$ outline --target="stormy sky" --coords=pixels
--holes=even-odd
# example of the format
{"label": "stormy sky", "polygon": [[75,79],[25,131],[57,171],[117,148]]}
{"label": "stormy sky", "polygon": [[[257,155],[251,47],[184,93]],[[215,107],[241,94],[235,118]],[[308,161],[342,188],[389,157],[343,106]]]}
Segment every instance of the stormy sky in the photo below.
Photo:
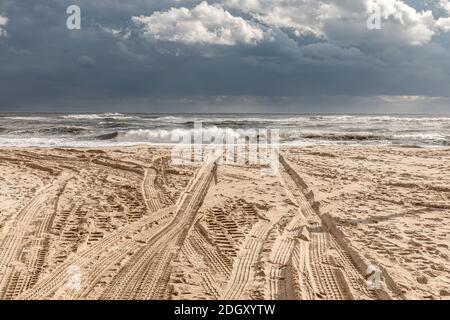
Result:
{"label": "stormy sky", "polygon": [[[450,4],[448,0],[224,0],[215,1],[163,0],[0,0],[0,111],[73,111],[186,112],[273,112],[450,113]],[[81,30],[68,30],[66,9],[70,4],[81,7]],[[381,29],[370,30],[367,26],[367,18],[376,11],[381,13]]]}

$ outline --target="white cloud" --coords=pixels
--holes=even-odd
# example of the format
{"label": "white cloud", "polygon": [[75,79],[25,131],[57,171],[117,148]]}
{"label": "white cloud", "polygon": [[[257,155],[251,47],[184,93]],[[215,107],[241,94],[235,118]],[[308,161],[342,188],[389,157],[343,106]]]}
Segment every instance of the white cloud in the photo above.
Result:
{"label": "white cloud", "polygon": [[111,35],[114,37],[126,39],[129,39],[131,35],[131,31],[129,29],[125,28],[124,29],[120,28],[112,28],[104,26],[100,24],[99,23],[99,27],[102,31]]}
{"label": "white cloud", "polygon": [[[436,21],[433,16],[431,11],[419,11],[400,0],[258,0],[224,0],[227,6],[248,14],[258,21],[271,27],[284,28],[294,30],[297,36],[309,34],[337,43],[352,45],[364,44],[383,45],[397,44],[402,45],[423,45],[430,41],[435,33],[443,29],[436,30],[435,25]],[[382,30],[369,30],[366,26],[366,21],[373,12],[373,8],[380,8],[382,16]]]}
{"label": "white cloud", "polygon": [[379,96],[379,98],[385,102],[391,103],[406,102],[427,101],[437,100],[444,99],[443,97],[419,96],[421,95],[403,95],[399,96]]}
{"label": "white cloud", "polygon": [[244,12],[251,15],[255,20],[272,27],[293,29],[298,36],[308,34],[312,34],[318,37],[324,37],[322,27],[323,21],[329,17],[338,15],[339,8],[332,3],[325,3],[321,1],[313,0],[225,0],[226,5],[230,7]]}
{"label": "white cloud", "polygon": [[435,21],[431,11],[424,11],[420,12],[400,0],[370,0],[368,3],[368,9],[378,6],[381,10],[382,16],[385,21],[385,25],[384,28],[386,32],[394,34],[393,38],[400,42],[400,44],[417,45],[422,45],[428,43],[432,38],[435,33],[433,29]]}
{"label": "white cloud", "polygon": [[234,45],[238,43],[243,43],[252,44],[264,39],[264,33],[261,28],[248,22],[240,17],[235,17],[218,5],[210,5],[205,1],[190,9],[186,8],[173,8],[164,12],[156,12],[149,16],[135,16],[131,20],[140,27],[144,35],[150,39],[191,44],[200,43],[207,44]]}
{"label": "white cloud", "polygon": [[435,25],[436,29],[443,32],[447,32],[450,31],[450,18],[439,18]]}
{"label": "white cloud", "polygon": [[450,13],[450,1],[448,0],[439,0],[439,6],[444,9],[449,13]]}
{"label": "white cloud", "polygon": [[6,16],[0,15],[0,37],[8,35],[5,29],[5,27],[7,24],[9,20]]}
{"label": "white cloud", "polygon": [[[435,26],[439,31],[446,32],[450,31],[450,17],[445,17],[447,18],[442,17],[444,18],[439,18],[436,23]],[[448,0],[440,0],[439,2],[439,6],[445,10],[446,10],[449,15],[450,15],[450,1]]]}

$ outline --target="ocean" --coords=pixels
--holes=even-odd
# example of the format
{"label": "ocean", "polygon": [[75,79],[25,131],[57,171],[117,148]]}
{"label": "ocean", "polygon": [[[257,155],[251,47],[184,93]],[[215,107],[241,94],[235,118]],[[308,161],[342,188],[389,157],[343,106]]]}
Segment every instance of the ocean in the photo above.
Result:
{"label": "ocean", "polygon": [[179,141],[173,137],[194,133],[194,123],[201,123],[203,135],[219,135],[229,128],[237,136],[243,135],[252,130],[264,130],[279,129],[279,143],[291,145],[336,144],[369,145],[401,145],[425,147],[430,146],[450,146],[450,115],[396,115],[290,114],[137,114],[115,113],[82,114],[18,113],[1,113],[0,118],[0,146],[78,147],[123,146],[141,144],[171,144]]}

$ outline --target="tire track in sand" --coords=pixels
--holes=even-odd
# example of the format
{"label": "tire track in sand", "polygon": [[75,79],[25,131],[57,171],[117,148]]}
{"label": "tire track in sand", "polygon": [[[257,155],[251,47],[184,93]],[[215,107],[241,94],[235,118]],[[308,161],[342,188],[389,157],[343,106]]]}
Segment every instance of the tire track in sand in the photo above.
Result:
{"label": "tire track in sand", "polygon": [[16,270],[16,266],[13,262],[19,258],[23,248],[22,243],[30,232],[30,228],[34,218],[45,209],[46,203],[51,199],[58,196],[59,191],[70,177],[65,175],[61,175],[53,183],[45,186],[23,207],[17,215],[16,219],[12,222],[7,234],[2,241],[0,245],[0,299],[11,298],[18,294],[24,289],[21,284],[25,284],[20,278]]}
{"label": "tire track in sand", "polygon": [[[150,169],[131,162],[125,162],[127,169],[122,165],[117,168],[135,174],[143,173],[141,186],[141,190],[148,213],[150,216],[142,218],[138,221],[111,234],[92,247],[90,247],[76,254],[68,260],[45,279],[46,285],[39,284],[35,290],[31,290],[22,297],[27,298],[36,296],[43,297],[51,297],[53,296],[68,299],[86,298],[104,278],[104,276],[111,273],[119,265],[134,252],[135,252],[159,229],[166,223],[170,216],[169,212],[173,207],[162,209],[163,205],[158,200],[154,182],[156,175],[155,169]],[[88,270],[90,271],[83,274],[80,290],[67,288],[66,284],[68,276],[66,270],[72,265],[76,265],[81,271]],[[139,232],[140,228],[140,234],[135,237],[134,241],[130,240],[130,234]],[[104,247],[114,246],[115,249],[111,252],[102,250]]]}
{"label": "tire track in sand", "polygon": [[168,297],[169,293],[168,283],[170,278],[171,269],[170,266],[171,262],[176,256],[183,243],[188,231],[193,223],[197,212],[206,194],[212,179],[212,174],[214,158],[208,160],[197,172],[196,176],[187,189],[187,191],[181,198],[176,207],[176,212],[172,221],[153,236],[148,242],[146,246],[137,252],[117,275],[102,296],[103,299],[164,299]]}
{"label": "tire track in sand", "polygon": [[254,266],[259,260],[263,244],[267,239],[271,226],[270,222],[264,221],[260,221],[254,225],[246,239],[243,247],[238,254],[234,264],[228,284],[220,298],[227,300],[237,300],[245,298],[249,285],[253,283],[254,275]]}
{"label": "tire track in sand", "polygon": [[[86,266],[90,265],[94,261],[98,261],[98,257],[105,251],[105,248],[120,246],[130,234],[137,233],[150,226],[159,225],[159,229],[164,225],[163,221],[168,218],[173,208],[169,207],[155,212],[151,216],[147,216],[139,220],[121,228],[115,232],[108,235],[99,241],[83,250],[69,257],[61,264],[49,275],[38,282],[35,286],[18,297],[20,299],[46,299],[52,297],[54,293],[61,289],[64,289],[68,281],[67,268],[73,265],[79,266],[81,270]],[[97,272],[94,272],[85,282],[82,277],[82,290],[90,285],[89,278],[95,279]],[[114,264],[116,255],[110,255],[106,260]],[[118,250],[120,253],[122,249],[127,250],[126,243]],[[101,270],[103,271],[109,266],[106,262]],[[152,228],[151,233],[155,232]]]}
{"label": "tire track in sand", "polygon": [[312,193],[308,191],[308,187],[284,157],[280,154],[281,175],[289,192],[294,196],[307,222],[307,232],[304,238],[297,238],[288,266],[288,277],[290,281],[290,287],[295,297],[306,299],[365,299],[388,298],[389,296],[384,289],[376,290],[369,290],[366,285],[363,273],[365,269],[361,264],[362,259],[358,257],[358,265],[351,254],[341,244],[344,240],[342,234],[339,239],[332,233],[330,228],[331,220],[323,221],[323,217],[319,215],[316,208],[310,203],[314,200]]}
{"label": "tire track in sand", "polygon": [[269,258],[268,275],[268,290],[267,295],[269,299],[274,300],[280,299],[284,300],[293,298],[292,293],[292,289],[286,281],[286,268],[291,258],[297,238],[301,236],[304,226],[304,218],[300,211],[297,215],[295,215],[287,225],[283,233],[275,241]]}

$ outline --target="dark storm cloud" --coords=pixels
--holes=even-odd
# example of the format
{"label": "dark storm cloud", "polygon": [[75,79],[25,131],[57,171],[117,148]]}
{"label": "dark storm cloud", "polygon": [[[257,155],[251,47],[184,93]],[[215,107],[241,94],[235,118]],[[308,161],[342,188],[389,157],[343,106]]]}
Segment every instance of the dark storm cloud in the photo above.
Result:
{"label": "dark storm cloud", "polygon": [[[386,32],[375,41],[358,40],[367,38],[367,32],[358,30],[364,18],[350,27],[331,21],[322,28],[328,32],[329,40],[313,33],[298,34],[294,27],[270,25],[265,21],[252,20],[252,13],[232,6],[226,7],[234,17],[240,17],[256,30],[254,34],[258,41],[248,40],[241,33],[231,45],[224,45],[211,42],[193,43],[178,41],[149,39],[130,19],[134,16],[149,16],[156,11],[166,11],[172,7],[194,8],[200,1],[119,1],[3,0],[0,5],[0,13],[8,18],[7,37],[0,37],[0,111],[13,110],[50,111],[82,111],[109,110],[163,112],[167,111],[196,112],[257,111],[280,112],[311,111],[337,112],[342,111],[379,112],[395,106],[397,111],[427,111],[450,112],[446,99],[450,94],[450,33],[436,34],[430,41],[420,37],[421,45],[408,45],[410,34],[400,34],[403,38],[395,40],[399,45],[386,40]],[[72,4],[80,5],[82,12],[82,30],[66,30],[66,7]],[[399,96],[395,103],[381,96]],[[409,99],[405,96],[422,96],[426,98]],[[259,38],[258,29],[264,34],[264,39]],[[230,19],[227,23],[233,24],[236,20]],[[354,3],[347,0],[349,8]]]}

